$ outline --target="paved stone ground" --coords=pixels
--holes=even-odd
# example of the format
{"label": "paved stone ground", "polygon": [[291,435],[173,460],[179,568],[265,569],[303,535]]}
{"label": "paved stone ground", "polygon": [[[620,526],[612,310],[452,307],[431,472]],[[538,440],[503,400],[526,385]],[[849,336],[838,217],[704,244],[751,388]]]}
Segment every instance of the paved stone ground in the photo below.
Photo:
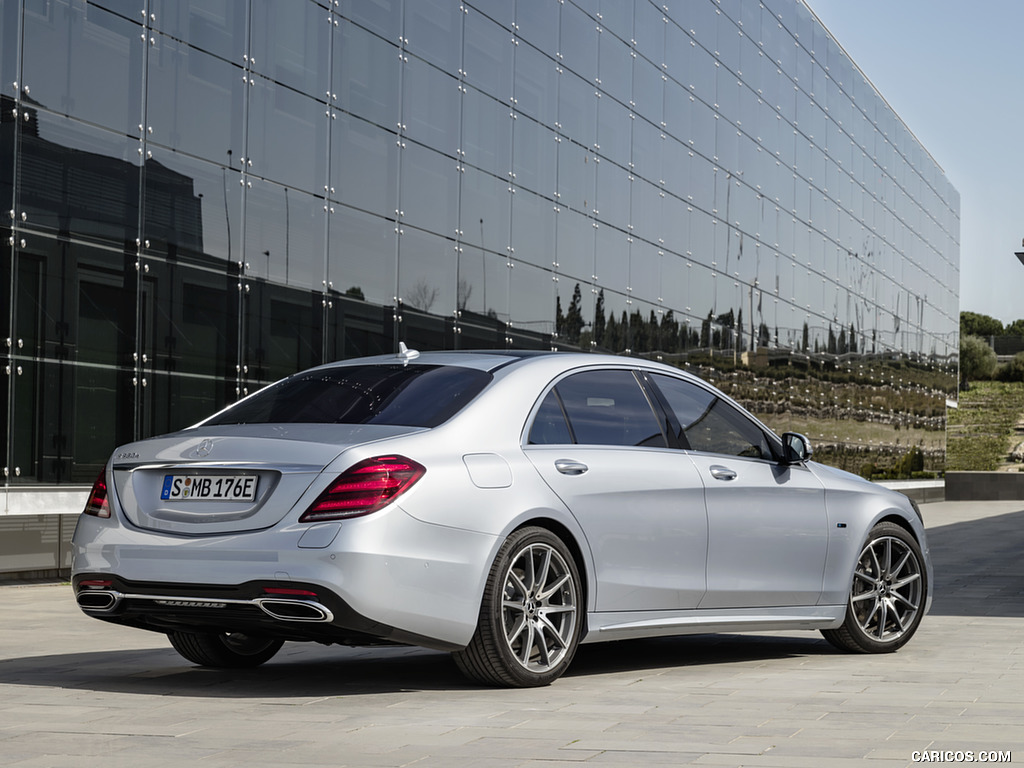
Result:
{"label": "paved stone ground", "polygon": [[896,655],[858,656],[837,653],[815,633],[720,635],[584,646],[569,673],[549,688],[529,690],[482,689],[464,682],[446,655],[417,649],[351,649],[290,644],[264,668],[240,673],[203,670],[181,660],[162,636],[87,619],[74,605],[68,585],[0,586],[0,765],[22,768],[141,768],[177,766],[415,766],[419,768],[707,765],[800,767],[911,766],[918,750],[950,763],[956,755],[931,755],[932,751],[1000,752],[1024,760],[1024,502],[943,503],[925,505],[937,580],[935,603],[916,638]]}

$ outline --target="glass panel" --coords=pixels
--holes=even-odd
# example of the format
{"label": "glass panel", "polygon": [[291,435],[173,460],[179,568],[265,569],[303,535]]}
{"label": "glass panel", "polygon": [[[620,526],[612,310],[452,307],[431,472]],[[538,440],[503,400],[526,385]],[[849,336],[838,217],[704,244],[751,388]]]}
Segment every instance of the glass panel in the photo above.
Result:
{"label": "glass panel", "polygon": [[[665,62],[665,31],[668,25],[664,19],[662,6],[644,1],[635,3],[632,37],[636,39],[636,50],[653,65],[655,71],[659,70]],[[644,111],[643,103],[635,93],[634,98]],[[637,61],[638,66],[643,62]]]}
{"label": "glass panel", "polygon": [[250,381],[269,382],[322,363],[322,301],[318,294],[292,290],[260,281],[253,284],[246,302],[247,313],[246,324],[248,340],[246,355],[248,361]]}
{"label": "glass panel", "polygon": [[511,198],[507,180],[489,175],[468,167],[461,175],[460,239],[467,245],[496,252],[504,258],[508,256]]}
{"label": "glass panel", "polygon": [[558,117],[558,89],[559,77],[555,62],[549,57],[555,49],[547,49],[546,55],[527,45],[521,45],[516,48],[515,59],[515,109],[521,115],[528,115],[545,125],[553,127]]}
{"label": "glass panel", "polygon": [[[389,130],[396,130],[399,118],[399,55],[397,46],[391,40],[397,40],[399,31],[392,37],[382,39],[347,20],[342,20],[334,39],[333,68],[331,85],[332,97],[337,96],[337,103],[342,109]],[[378,4],[359,2],[356,7],[369,9]]]}
{"label": "glass panel", "polygon": [[393,306],[397,290],[395,226],[394,222],[344,206],[337,206],[329,222],[328,280],[338,292],[387,306]]}
{"label": "glass panel", "polygon": [[550,336],[555,332],[555,284],[549,271],[518,261],[513,261],[510,271],[510,325],[520,334],[525,334],[535,340],[534,348],[550,348]]}
{"label": "glass panel", "polygon": [[631,48],[612,34],[605,32],[599,35],[598,48],[599,53],[598,76],[598,84],[603,93],[612,97],[628,107],[632,97],[632,67]]}
{"label": "glass panel", "polygon": [[254,86],[250,88],[249,127],[247,135],[249,171],[259,176],[315,194],[322,194],[327,180],[327,137],[330,121],[325,118],[323,105],[311,98],[257,76]]}
{"label": "glass panel", "polygon": [[465,15],[464,52],[464,75],[467,82],[502,102],[505,106],[511,106],[513,59],[513,45],[511,35],[508,31],[473,9],[469,9]]}
{"label": "glass panel", "polygon": [[589,214],[595,206],[596,186],[596,157],[585,148],[571,142],[563,140],[558,147],[558,191],[557,202],[562,206],[566,206],[578,212]]}
{"label": "glass panel", "polygon": [[[249,6],[248,0],[220,0],[213,2],[206,0],[148,0],[155,16],[150,22],[154,28],[193,47],[223,58],[238,65],[242,65],[247,46],[246,13]],[[142,4],[137,0],[117,0],[132,5],[131,12],[124,14],[130,18],[137,18]]]}
{"label": "glass panel", "polygon": [[571,4],[562,4],[559,51],[561,55],[560,62],[567,68],[589,85],[596,85],[595,80],[598,75],[598,61],[597,57],[598,37],[596,30],[597,24],[582,11]]}
{"label": "glass panel", "polygon": [[467,88],[463,97],[462,107],[463,115],[461,152],[463,161],[500,177],[507,182],[511,164],[511,142],[512,120],[508,107],[472,88]]}
{"label": "glass panel", "polygon": [[457,227],[459,174],[454,159],[409,141],[402,150],[402,186],[400,190],[400,206],[403,225],[410,225],[441,234],[454,237]]}
{"label": "glass panel", "polygon": [[151,252],[174,253],[176,258],[191,258],[203,265],[213,258],[230,261],[239,261],[241,238],[240,220],[241,206],[241,176],[238,172],[160,148],[153,148],[153,158],[147,161],[144,175],[145,185],[145,239],[150,243],[147,247]]}
{"label": "glass panel", "polygon": [[362,26],[374,32],[387,40],[397,40],[402,33],[401,23],[402,17],[401,9],[402,5],[401,0],[342,0],[341,9],[342,15],[355,21]]}
{"label": "glass panel", "polygon": [[404,305],[419,312],[451,317],[456,307],[457,263],[454,242],[405,225],[399,240],[399,295]]}
{"label": "glass panel", "polygon": [[324,273],[324,258],[325,216],[323,200],[293,189],[257,180],[246,191],[246,250],[247,274],[268,278],[275,282],[319,291],[323,289]]}
{"label": "glass panel", "polygon": [[328,87],[331,27],[323,8],[312,2],[293,2],[285,4],[271,0],[251,0],[251,40],[249,64],[252,70],[313,97],[326,101]]}
{"label": "glass panel", "polygon": [[594,256],[595,230],[592,219],[563,207],[558,214],[556,225],[557,249],[556,260],[558,273],[587,282],[592,281],[595,269]]}
{"label": "glass panel", "polygon": [[[537,49],[551,55],[558,51],[558,40],[560,5],[556,0],[542,0],[538,2],[516,3],[516,21],[519,38],[529,43]],[[519,65],[520,49],[517,53],[517,70]]]}
{"label": "glass panel", "polygon": [[598,100],[594,87],[565,69],[559,76],[559,102],[557,126],[561,134],[574,143],[588,149],[594,149],[597,142],[597,116]]}
{"label": "glass panel", "polygon": [[462,21],[464,15],[459,4],[440,0],[419,0],[405,5],[405,27],[406,49],[411,53],[424,59],[452,75],[456,75],[460,69]]}
{"label": "glass panel", "polygon": [[150,48],[148,91],[148,120],[153,132],[147,136],[150,141],[218,163],[239,167],[242,156],[243,114],[246,89],[242,69],[166,36],[158,36],[156,44]]}
{"label": "glass panel", "polygon": [[557,156],[558,144],[556,134],[530,119],[521,116],[514,123],[513,168],[516,187],[520,189],[527,188],[547,198],[552,198],[557,188]]}
{"label": "glass panel", "polygon": [[350,206],[363,209],[379,216],[394,217],[398,206],[397,180],[398,176],[398,151],[396,134],[348,114],[339,112],[336,120],[331,121],[332,139],[331,196]]}
{"label": "glass panel", "polygon": [[609,224],[623,231],[628,231],[630,222],[630,189],[629,174],[622,168],[610,162],[605,162],[597,165],[597,193],[594,214],[601,220],[602,224]]}
{"label": "glass panel", "polygon": [[536,266],[550,268],[554,260],[556,214],[550,201],[535,195],[524,189],[518,189],[513,197],[512,230],[511,252],[517,260],[525,261]]}
{"label": "glass panel", "polygon": [[610,99],[605,98],[598,101],[597,149],[600,155],[611,160],[623,168],[627,168],[631,160],[631,140],[632,122],[630,110]]}
{"label": "glass panel", "polygon": [[30,111],[31,121],[22,124],[19,146],[17,183],[18,207],[31,227],[53,231],[74,232],[76,237],[106,241],[119,247],[136,239],[139,195],[138,142],[70,119],[53,116],[48,113]]}
{"label": "glass panel", "polygon": [[414,57],[410,57],[403,70],[403,104],[402,111],[403,133],[410,139],[452,156],[458,148],[460,87],[457,79]]}
{"label": "glass panel", "polygon": [[597,278],[600,285],[624,292],[628,285],[629,265],[629,242],[625,234],[610,227],[603,226],[596,229],[595,269]]}
{"label": "glass panel", "polygon": [[[54,2],[45,14],[26,12],[24,16],[24,34],[22,86],[30,89],[25,95],[42,108],[109,128],[125,135],[138,135],[139,117],[141,113],[139,79],[143,49],[138,25],[98,8]],[[8,92],[15,77],[4,81],[4,91]]]}

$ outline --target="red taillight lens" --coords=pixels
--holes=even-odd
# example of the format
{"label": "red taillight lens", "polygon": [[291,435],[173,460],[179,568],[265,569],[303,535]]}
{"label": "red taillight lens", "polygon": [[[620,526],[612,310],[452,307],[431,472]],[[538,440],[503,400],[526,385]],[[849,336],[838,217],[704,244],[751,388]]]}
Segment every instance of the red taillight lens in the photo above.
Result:
{"label": "red taillight lens", "polygon": [[343,519],[368,514],[381,509],[407,490],[425,473],[425,468],[416,462],[401,456],[384,456],[365,460],[353,466],[338,477],[320,496],[300,518],[300,522],[312,522]]}
{"label": "red taillight lens", "polygon": [[99,474],[92,488],[86,505],[83,514],[106,518],[110,518],[110,509],[108,501],[105,468]]}

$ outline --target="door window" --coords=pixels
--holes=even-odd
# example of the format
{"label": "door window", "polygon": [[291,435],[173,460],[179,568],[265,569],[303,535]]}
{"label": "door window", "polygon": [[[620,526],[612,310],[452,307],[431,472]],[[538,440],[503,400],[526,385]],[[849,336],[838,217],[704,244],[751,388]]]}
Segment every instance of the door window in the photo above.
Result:
{"label": "door window", "polygon": [[659,420],[631,370],[596,370],[574,374],[559,382],[543,401],[529,433],[529,443],[534,444],[555,444],[570,442],[578,444],[632,446],[667,447],[667,441]]}
{"label": "door window", "polygon": [[679,440],[682,445],[698,451],[759,459],[774,459],[773,454],[765,434],[757,425],[734,407],[711,392],[684,380],[660,374],[652,374],[651,378],[663,394],[679,423]]}

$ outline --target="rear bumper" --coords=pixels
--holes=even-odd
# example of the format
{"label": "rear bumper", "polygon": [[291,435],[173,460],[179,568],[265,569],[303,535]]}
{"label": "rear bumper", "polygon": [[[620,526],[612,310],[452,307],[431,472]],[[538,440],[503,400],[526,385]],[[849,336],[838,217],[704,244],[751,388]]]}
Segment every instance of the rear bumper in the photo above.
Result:
{"label": "rear bumper", "polygon": [[[72,581],[81,610],[96,618],[162,632],[185,629],[257,632],[289,639],[360,645],[378,641],[406,643],[447,650],[463,647],[469,642],[477,624],[484,581],[498,543],[495,536],[420,522],[396,505],[373,515],[338,524],[335,532],[296,523],[253,532],[202,537],[190,537],[139,529],[121,520],[81,516],[73,541]],[[281,589],[307,590],[315,596],[281,597]]]}
{"label": "rear bumper", "polygon": [[76,601],[85,614],[109,622],[158,632],[181,631],[241,632],[290,640],[359,645],[390,643],[419,645],[450,651],[461,646],[416,634],[370,619],[354,610],[339,596],[323,586],[306,583],[256,580],[236,585],[213,585],[131,581],[106,573],[80,573],[71,578]]}

